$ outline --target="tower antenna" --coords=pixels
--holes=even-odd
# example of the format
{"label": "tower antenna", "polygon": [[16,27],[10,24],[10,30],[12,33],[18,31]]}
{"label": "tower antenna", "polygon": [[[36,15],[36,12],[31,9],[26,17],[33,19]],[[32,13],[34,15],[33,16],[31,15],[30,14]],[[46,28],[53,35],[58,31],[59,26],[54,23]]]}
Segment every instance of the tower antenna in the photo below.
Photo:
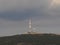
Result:
{"label": "tower antenna", "polygon": [[31,34],[33,32],[32,29],[32,19],[30,17],[29,22],[29,29],[28,34]]}
{"label": "tower antenna", "polygon": [[29,32],[33,31],[32,30],[32,21],[30,17],[29,22]]}

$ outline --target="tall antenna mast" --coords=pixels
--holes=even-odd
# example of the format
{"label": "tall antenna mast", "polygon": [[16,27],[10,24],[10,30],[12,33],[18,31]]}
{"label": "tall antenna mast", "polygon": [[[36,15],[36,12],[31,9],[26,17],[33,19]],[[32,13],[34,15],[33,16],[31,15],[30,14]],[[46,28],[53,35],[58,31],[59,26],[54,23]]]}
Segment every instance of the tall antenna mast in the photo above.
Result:
{"label": "tall antenna mast", "polygon": [[29,29],[28,34],[39,34],[35,32],[34,32],[32,28],[32,19],[30,17],[29,22]]}
{"label": "tall antenna mast", "polygon": [[33,31],[32,30],[32,21],[30,17],[29,22],[29,32]]}

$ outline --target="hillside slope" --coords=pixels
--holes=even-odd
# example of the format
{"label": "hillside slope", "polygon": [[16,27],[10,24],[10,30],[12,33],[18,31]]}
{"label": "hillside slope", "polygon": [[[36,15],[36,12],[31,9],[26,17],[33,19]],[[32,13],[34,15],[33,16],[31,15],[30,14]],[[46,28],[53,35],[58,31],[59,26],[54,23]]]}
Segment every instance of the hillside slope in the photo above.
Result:
{"label": "hillside slope", "polygon": [[60,35],[50,34],[23,34],[19,35],[9,36],[4,37],[0,37],[0,45],[60,45]]}

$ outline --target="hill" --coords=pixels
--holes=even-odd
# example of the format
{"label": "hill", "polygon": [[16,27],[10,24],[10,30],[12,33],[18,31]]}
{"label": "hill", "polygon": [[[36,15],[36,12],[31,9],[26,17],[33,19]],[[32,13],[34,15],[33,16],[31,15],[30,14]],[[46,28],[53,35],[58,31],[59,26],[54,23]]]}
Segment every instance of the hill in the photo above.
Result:
{"label": "hill", "polygon": [[0,37],[0,45],[60,45],[60,35],[52,34],[20,34],[22,35],[18,35],[10,36]]}

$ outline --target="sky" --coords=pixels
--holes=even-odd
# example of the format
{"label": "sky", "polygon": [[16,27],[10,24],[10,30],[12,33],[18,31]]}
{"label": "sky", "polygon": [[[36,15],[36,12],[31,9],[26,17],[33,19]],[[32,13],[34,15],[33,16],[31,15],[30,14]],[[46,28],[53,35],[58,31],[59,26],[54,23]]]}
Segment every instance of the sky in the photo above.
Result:
{"label": "sky", "polygon": [[[29,19],[32,18],[32,27],[34,31],[42,33],[51,33],[60,34],[60,3],[53,2],[53,4],[51,7],[52,0],[0,0],[0,36],[6,36],[20,34],[24,33],[29,31],[28,24]],[[59,2],[59,1],[60,0],[56,1]]]}

